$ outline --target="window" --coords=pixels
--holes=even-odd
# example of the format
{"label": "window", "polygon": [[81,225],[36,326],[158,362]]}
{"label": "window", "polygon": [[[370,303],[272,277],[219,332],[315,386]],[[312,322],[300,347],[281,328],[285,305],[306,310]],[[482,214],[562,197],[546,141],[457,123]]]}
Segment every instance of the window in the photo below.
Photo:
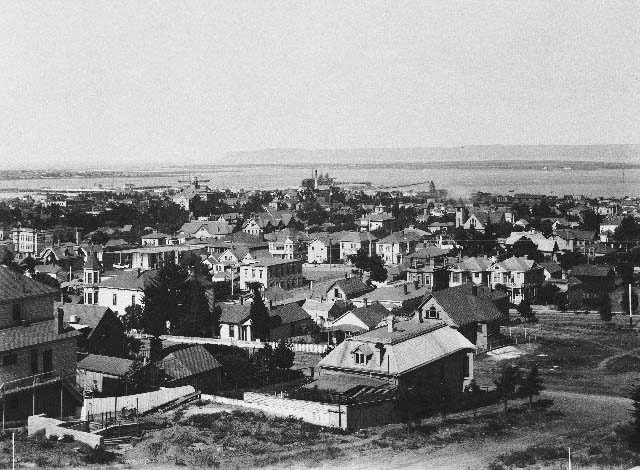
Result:
{"label": "window", "polygon": [[53,370],[52,351],[51,349],[46,349],[48,350],[43,351],[43,357],[42,361],[43,367],[43,372],[50,372]]}
{"label": "window", "polygon": [[31,350],[30,353],[30,365],[31,373],[33,374],[37,374],[38,372],[38,351],[36,350]]}
{"label": "window", "polygon": [[429,318],[432,319],[436,319],[439,317],[437,312],[435,306],[431,306],[429,310]]}
{"label": "window", "polygon": [[89,292],[85,295],[87,296],[86,303],[87,304],[93,304],[93,294],[90,292]]}
{"label": "window", "polygon": [[136,303],[136,297],[137,296],[133,295],[131,297],[131,305],[135,305]]}
{"label": "window", "polygon": [[229,332],[229,337],[233,338],[235,335],[235,327],[234,325],[230,325],[228,326]]}
{"label": "window", "polygon": [[355,353],[355,360],[356,364],[366,364],[366,358],[364,353]]}
{"label": "window", "polygon": [[338,288],[335,288],[334,291],[334,297],[339,298],[341,297],[340,292]]}
{"label": "window", "polygon": [[4,366],[8,366],[17,364],[17,354],[9,354],[11,355],[7,355],[2,358],[2,365]]}
{"label": "window", "polygon": [[20,304],[13,304],[12,307],[12,318],[15,323],[19,323],[22,319],[22,305]]}
{"label": "window", "polygon": [[92,284],[93,282],[93,273],[91,272],[87,272],[87,282],[88,284]]}
{"label": "window", "polygon": [[112,297],[112,305],[117,305],[117,294],[113,294]]}

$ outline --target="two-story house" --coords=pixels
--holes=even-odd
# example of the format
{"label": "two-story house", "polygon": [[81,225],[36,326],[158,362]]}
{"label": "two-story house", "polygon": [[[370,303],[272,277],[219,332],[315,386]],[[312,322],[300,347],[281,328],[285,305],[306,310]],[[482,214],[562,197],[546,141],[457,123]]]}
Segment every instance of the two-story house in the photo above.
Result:
{"label": "two-story house", "polygon": [[115,276],[102,278],[97,286],[97,305],[110,308],[116,314],[120,316],[126,314],[125,309],[132,305],[142,305],[144,294],[144,289],[153,284],[158,271],[154,270],[147,271],[133,270],[126,270],[118,273]]}
{"label": "two-story house", "polygon": [[320,264],[325,263],[336,263],[340,258],[340,234],[320,233],[315,233],[310,238],[310,242],[307,246],[307,262]]}
{"label": "two-story house", "polygon": [[498,284],[505,286],[509,294],[510,300],[513,304],[520,304],[524,299],[531,300],[537,295],[538,288],[544,283],[544,270],[536,262],[525,257],[512,257],[500,262],[495,262],[491,268],[491,287],[495,289]]}
{"label": "two-story house", "polygon": [[454,287],[469,283],[473,283],[477,285],[490,285],[493,260],[485,257],[465,257],[456,262],[450,264],[446,267],[449,273],[449,287]]}
{"label": "two-story house", "polygon": [[368,231],[362,232],[355,232],[347,231],[345,232],[340,232],[339,236],[340,250],[340,257],[345,263],[348,262],[350,256],[355,255],[359,249],[365,249],[370,257],[375,251],[375,244],[378,239]]}
{"label": "two-story house", "polygon": [[272,234],[268,237],[269,247],[269,252],[273,257],[287,260],[302,259],[306,259],[307,251],[308,236],[304,233],[289,229],[285,229],[283,230]]}
{"label": "two-story house", "polygon": [[264,289],[275,286],[281,287],[285,289],[290,289],[304,285],[304,278],[302,275],[302,261],[295,259],[290,260],[286,259],[272,258],[261,257],[254,261],[244,264],[240,268],[240,289],[246,290],[249,283],[256,282],[260,283]]}
{"label": "two-story house", "polygon": [[53,416],[73,416],[83,396],[75,384],[77,339],[81,334],[64,322],[64,311],[54,312],[54,302],[59,296],[59,291],[0,265],[0,283],[2,290],[0,301],[0,402],[2,402],[3,418],[7,421],[25,420],[29,415],[43,413]]}
{"label": "two-story house", "polygon": [[407,255],[413,251],[420,240],[420,237],[412,234],[404,234],[400,232],[396,232],[378,241],[376,245],[376,253],[381,257],[385,264],[390,265],[398,264],[402,263]]}

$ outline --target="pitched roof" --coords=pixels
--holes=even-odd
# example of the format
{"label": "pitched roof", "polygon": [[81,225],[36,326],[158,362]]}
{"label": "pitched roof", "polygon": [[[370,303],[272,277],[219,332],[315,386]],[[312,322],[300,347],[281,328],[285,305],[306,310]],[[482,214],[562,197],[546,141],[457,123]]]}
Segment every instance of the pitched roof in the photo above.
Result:
{"label": "pitched roof", "polygon": [[[72,315],[78,316],[78,324],[85,325],[95,331],[95,329],[106,315],[114,312],[108,307],[91,304],[81,304],[65,303],[55,302],[55,308],[62,308],[64,311],[64,317],[71,326],[70,320]],[[93,331],[88,335],[91,336]]]}
{"label": "pitched roof", "polygon": [[583,265],[575,265],[570,271],[570,276],[579,276],[602,277],[607,277],[612,272],[612,268],[608,266],[598,265]]}
{"label": "pitched roof", "polygon": [[96,256],[95,252],[92,250],[88,253],[86,260],[84,264],[84,269],[98,270],[101,268],[100,264]]}
{"label": "pitched roof", "polygon": [[307,320],[311,318],[309,314],[301,307],[296,303],[289,303],[278,306],[270,311],[270,316],[275,318],[276,317],[280,318],[282,324],[288,324],[300,321]]}
{"label": "pitched roof", "polygon": [[545,269],[545,270],[551,274],[555,273],[562,272],[562,269],[560,265],[554,262],[540,262],[539,265]]}
{"label": "pitched roof", "polygon": [[176,350],[167,355],[161,360],[157,362],[158,367],[162,369],[171,379],[176,380],[208,372],[215,369],[221,368],[222,366],[211,353],[209,353],[203,345],[194,345],[188,347]]}
{"label": "pitched roof", "polygon": [[220,323],[235,324],[241,324],[250,318],[250,304],[227,304],[223,303],[219,304],[221,308]]}
{"label": "pitched roof", "polygon": [[56,330],[57,326],[57,320],[46,320],[48,321],[39,322],[24,326],[19,326],[0,330],[0,352],[5,351],[9,351],[55,341],[62,339],[72,338],[80,335],[80,333],[71,328],[66,328],[62,333],[58,334]]}
{"label": "pitched roof", "polygon": [[463,286],[459,286],[434,292],[432,296],[435,300],[452,320],[460,327],[473,323],[480,322],[488,322],[500,319],[503,315],[492,300],[490,296],[485,293],[483,289],[478,289],[477,295],[473,295],[470,288]]}
{"label": "pitched roof", "polygon": [[[394,331],[389,332],[386,326],[346,339],[318,363],[319,367],[334,369],[351,370],[365,373],[369,372],[388,375],[400,375],[409,372],[460,351],[471,351],[476,348],[460,333],[443,322],[427,322],[421,323],[411,320],[398,322],[394,327]],[[377,350],[376,343],[382,343],[382,361],[375,355],[365,364],[356,364],[353,358],[353,351],[363,343],[367,343]]]}
{"label": "pitched roof", "polygon": [[99,355],[90,354],[77,364],[78,369],[82,369],[114,376],[119,377],[125,376],[130,370],[135,361],[128,359]]}
{"label": "pitched roof", "polygon": [[507,271],[528,271],[536,266],[536,262],[525,257],[517,257],[513,256],[503,261],[498,263],[499,267]]}
{"label": "pitched roof", "polygon": [[122,271],[113,277],[104,279],[99,283],[99,287],[106,287],[130,290],[139,290],[141,291],[148,287],[153,285],[159,270],[149,270],[138,273],[138,270],[129,270],[127,271]]}
{"label": "pitched roof", "polygon": [[367,299],[372,302],[379,301],[389,301],[393,302],[404,301],[425,296],[427,293],[431,292],[431,288],[428,286],[423,286],[418,288],[412,283],[406,283],[406,284],[387,286],[382,286],[372,291],[351,300]]}
{"label": "pitched roof", "polygon": [[329,291],[333,286],[333,285],[337,285],[347,296],[352,297],[357,296],[370,291],[372,289],[362,281],[360,277],[355,276],[345,279],[340,279],[330,284],[325,293]]}
{"label": "pitched roof", "polygon": [[16,300],[24,299],[33,297],[58,294],[58,290],[52,287],[37,281],[3,266],[0,266],[0,302],[7,303]]}
{"label": "pitched roof", "polygon": [[384,318],[390,314],[390,311],[377,301],[369,305],[355,309],[349,312],[355,316],[371,329],[376,327]]}

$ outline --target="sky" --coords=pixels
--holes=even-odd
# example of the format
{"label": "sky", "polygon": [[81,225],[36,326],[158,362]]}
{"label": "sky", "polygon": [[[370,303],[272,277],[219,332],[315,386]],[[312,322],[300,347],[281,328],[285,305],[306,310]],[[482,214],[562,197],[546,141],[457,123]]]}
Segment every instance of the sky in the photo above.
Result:
{"label": "sky", "polygon": [[387,1],[200,1],[3,0],[0,21],[0,168],[111,166],[227,162],[227,151],[275,148],[339,149],[344,148],[458,146],[476,144],[593,144],[640,143],[640,2],[538,1]]}

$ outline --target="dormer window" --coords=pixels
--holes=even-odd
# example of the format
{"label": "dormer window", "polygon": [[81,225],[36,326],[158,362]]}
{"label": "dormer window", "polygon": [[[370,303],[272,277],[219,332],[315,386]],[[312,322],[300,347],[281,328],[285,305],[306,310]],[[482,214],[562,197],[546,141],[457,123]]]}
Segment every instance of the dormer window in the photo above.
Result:
{"label": "dormer window", "polygon": [[366,364],[366,357],[364,353],[356,353],[355,356],[355,360],[356,364]]}
{"label": "dormer window", "polygon": [[430,319],[438,319],[439,317],[439,315],[435,307],[433,306],[431,307],[430,308],[428,314]]}

